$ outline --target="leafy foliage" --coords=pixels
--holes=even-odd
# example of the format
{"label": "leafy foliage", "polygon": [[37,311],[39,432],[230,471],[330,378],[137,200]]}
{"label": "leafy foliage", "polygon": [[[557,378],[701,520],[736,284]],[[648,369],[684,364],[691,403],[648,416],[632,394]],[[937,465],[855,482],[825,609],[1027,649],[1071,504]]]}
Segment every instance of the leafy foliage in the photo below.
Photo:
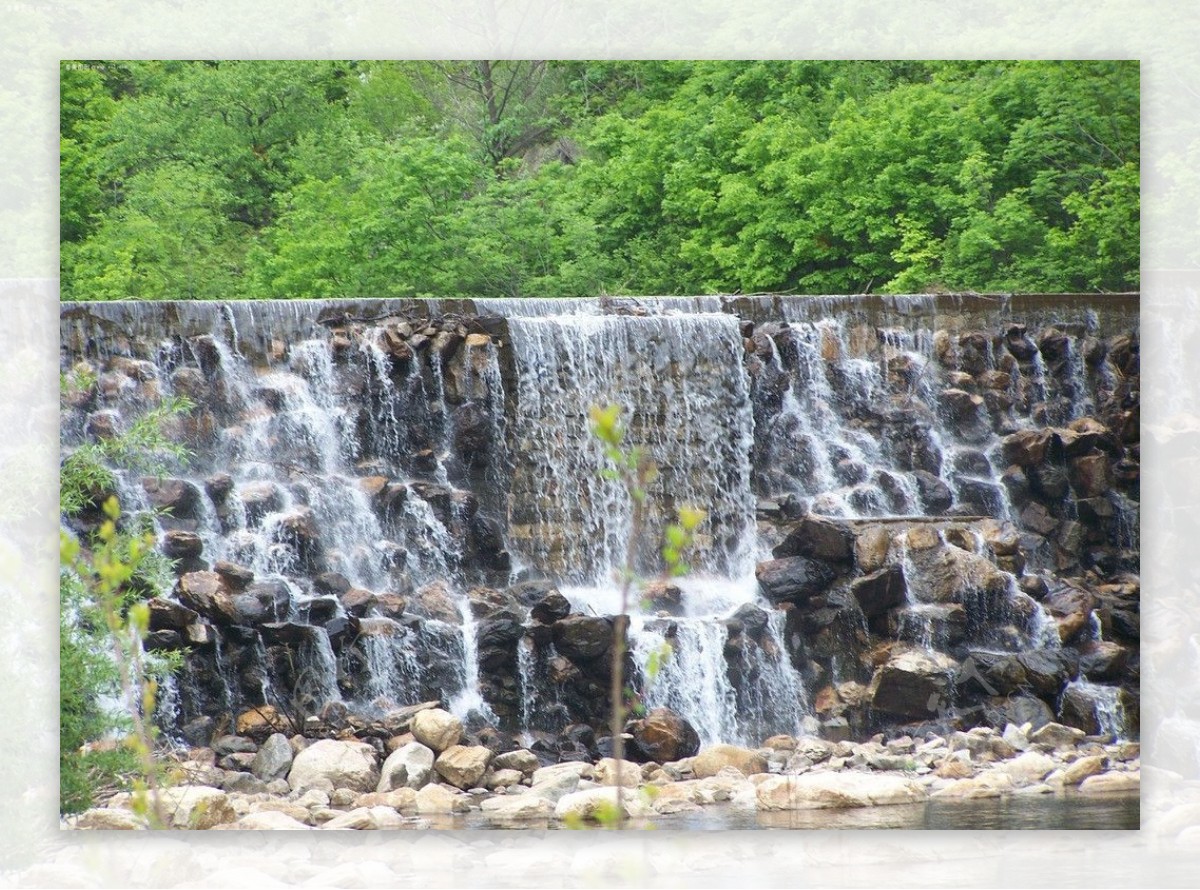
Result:
{"label": "leafy foliage", "polygon": [[503,297],[761,291],[1114,290],[1138,287],[1139,77],[1137,62],[1108,61],[904,62],[778,61],[168,62],[64,63],[62,82],[62,264],[64,296],[72,299],[460,295]]}

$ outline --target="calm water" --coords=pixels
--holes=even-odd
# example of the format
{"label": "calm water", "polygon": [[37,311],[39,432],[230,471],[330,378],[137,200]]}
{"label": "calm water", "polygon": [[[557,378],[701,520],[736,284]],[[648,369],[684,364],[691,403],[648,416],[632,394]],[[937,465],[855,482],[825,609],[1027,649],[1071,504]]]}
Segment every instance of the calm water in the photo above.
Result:
{"label": "calm water", "polygon": [[[1140,797],[1136,794],[1085,795],[1070,793],[954,801],[938,801],[921,804],[835,810],[812,810],[750,814],[725,805],[708,806],[696,812],[659,817],[653,820],[653,827],[662,830],[830,829],[935,829],[974,830],[979,829],[1138,830],[1140,817]],[[476,812],[469,815],[435,820],[431,828],[476,829],[490,827]],[[523,827],[537,829],[562,827],[552,821],[534,823]],[[631,827],[648,828],[650,823],[631,823]]]}

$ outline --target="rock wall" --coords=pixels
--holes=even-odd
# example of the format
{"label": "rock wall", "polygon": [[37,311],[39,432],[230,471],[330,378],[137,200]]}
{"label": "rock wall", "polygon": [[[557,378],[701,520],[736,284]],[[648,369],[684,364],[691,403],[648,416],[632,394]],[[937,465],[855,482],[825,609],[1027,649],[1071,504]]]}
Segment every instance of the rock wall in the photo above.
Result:
{"label": "rock wall", "polygon": [[[1138,353],[1136,296],[725,298],[574,301],[346,301],[63,305],[62,366],[94,369],[96,385],[63,401],[63,449],[122,430],[167,394],[187,395],[197,407],[170,430],[194,455],[161,479],[118,473],[117,491],[129,521],[153,509],[163,552],[176,561],[177,588],[154,602],[150,647],[183,648],[186,663],[159,716],[171,730],[202,742],[221,720],[269,704],[310,730],[373,732],[399,707],[438,698],[478,730],[527,731],[558,758],[591,757],[603,743],[615,602],[611,572],[628,547],[629,506],[619,489],[594,475],[603,458],[586,431],[587,406],[612,400],[628,407],[631,439],[652,452],[663,472],[653,499],[655,526],[683,502],[708,509],[694,578],[648,586],[631,618],[628,674],[642,703],[682,713],[703,742],[757,743],[776,733],[820,732],[837,739],[934,723],[941,729],[1058,720],[1096,735],[1136,735],[1138,658]],[[642,545],[643,570],[654,573],[653,546]],[[74,524],[83,532],[99,518],[88,510]]]}

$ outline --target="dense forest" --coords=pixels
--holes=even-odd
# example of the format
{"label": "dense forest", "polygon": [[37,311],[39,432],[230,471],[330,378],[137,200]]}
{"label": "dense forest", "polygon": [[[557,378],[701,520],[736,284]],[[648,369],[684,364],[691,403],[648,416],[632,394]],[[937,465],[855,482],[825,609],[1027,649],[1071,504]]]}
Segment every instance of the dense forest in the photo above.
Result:
{"label": "dense forest", "polygon": [[1139,70],[1136,62],[542,61],[109,61],[63,63],[61,71],[61,296],[67,300],[403,296],[561,296],[735,292],[1110,291],[1137,289],[1139,282]]}

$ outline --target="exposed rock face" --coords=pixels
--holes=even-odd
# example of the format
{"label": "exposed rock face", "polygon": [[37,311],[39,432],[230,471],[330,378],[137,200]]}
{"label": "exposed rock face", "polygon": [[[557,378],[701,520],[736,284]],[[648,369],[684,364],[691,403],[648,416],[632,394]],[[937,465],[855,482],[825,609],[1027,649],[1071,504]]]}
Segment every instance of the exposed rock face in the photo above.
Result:
{"label": "exposed rock face", "polygon": [[827,563],[801,556],[794,556],[759,563],[756,569],[756,576],[764,596],[773,603],[802,601],[823,592],[835,578],[836,572]]}
{"label": "exposed rock face", "polygon": [[895,655],[876,671],[870,687],[871,705],[874,709],[900,716],[917,719],[930,719],[936,716],[938,710],[949,705],[949,690],[958,665],[953,659],[941,653],[907,650]]}

